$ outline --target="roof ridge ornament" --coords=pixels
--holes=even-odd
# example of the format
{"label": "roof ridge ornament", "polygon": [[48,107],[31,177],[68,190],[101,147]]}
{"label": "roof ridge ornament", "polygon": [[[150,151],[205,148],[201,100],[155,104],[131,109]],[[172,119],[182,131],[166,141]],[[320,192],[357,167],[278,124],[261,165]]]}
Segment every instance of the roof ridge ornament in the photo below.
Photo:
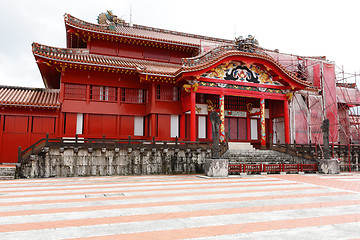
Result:
{"label": "roof ridge ornament", "polygon": [[242,37],[244,36],[240,36],[236,38],[235,39],[235,44],[237,45],[237,49],[241,51],[249,52],[254,53],[259,47],[259,43],[257,39],[253,36],[249,34],[247,38]]}
{"label": "roof ridge ornament", "polygon": [[114,15],[111,10],[108,10],[104,13],[100,13],[97,19],[98,23],[98,24],[103,25],[108,25],[110,30],[115,30],[115,26],[118,25],[123,25],[125,22],[126,21],[121,18],[118,18],[117,15]]}

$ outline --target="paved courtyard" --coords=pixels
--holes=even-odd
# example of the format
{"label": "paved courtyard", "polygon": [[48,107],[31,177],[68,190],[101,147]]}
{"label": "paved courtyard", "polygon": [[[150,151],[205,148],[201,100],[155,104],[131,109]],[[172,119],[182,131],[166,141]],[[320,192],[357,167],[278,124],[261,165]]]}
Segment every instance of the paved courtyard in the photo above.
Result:
{"label": "paved courtyard", "polygon": [[224,179],[206,179],[194,175],[158,176],[131,176],[43,179],[24,179],[8,181],[0,181],[0,239],[39,239],[43,240],[60,239],[129,239],[133,240],[146,239],[166,240],[171,239],[214,239],[218,240],[253,239],[360,239],[360,174],[345,174],[336,176],[310,175],[260,175],[228,178]]}

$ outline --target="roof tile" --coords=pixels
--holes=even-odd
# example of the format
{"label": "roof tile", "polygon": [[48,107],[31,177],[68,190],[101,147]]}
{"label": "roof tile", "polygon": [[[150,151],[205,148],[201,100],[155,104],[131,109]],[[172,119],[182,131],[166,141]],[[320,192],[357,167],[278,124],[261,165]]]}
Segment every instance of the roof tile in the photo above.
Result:
{"label": "roof tile", "polygon": [[18,87],[6,86],[0,86],[0,105],[32,107],[40,107],[59,108],[60,104],[58,100],[59,96],[59,90],[55,89],[31,88]]}
{"label": "roof tile", "polygon": [[[33,43],[33,55],[43,57],[56,61],[61,61],[69,63],[86,64],[95,64],[103,67],[124,68],[129,68],[133,70],[137,70],[139,66],[144,66],[140,72],[143,73],[148,73],[150,74],[161,71],[162,75],[169,76],[173,76],[181,68],[182,64],[177,64],[160,62],[145,60],[128,58],[107,56],[95,55],[97,54],[81,53],[82,54],[77,53],[70,48],[58,48],[50,47],[36,43]],[[72,57],[76,55],[81,55],[81,57]]]}
{"label": "roof tile", "polygon": [[145,74],[153,74],[171,77],[175,77],[182,72],[192,72],[204,69],[227,57],[234,56],[243,56],[264,59],[274,64],[292,80],[306,86],[312,85],[307,81],[297,78],[295,74],[284,67],[272,57],[263,51],[259,50],[255,52],[248,52],[239,50],[233,45],[221,46],[213,49],[199,56],[183,59],[183,64],[176,64],[153,61],[120,57],[107,56],[92,54],[85,51],[79,53],[70,48],[58,48],[50,47],[36,43],[33,43],[33,52],[35,56],[44,56],[49,59],[66,63],[83,64],[93,64],[97,67],[124,68],[130,69]]}
{"label": "roof tile", "polygon": [[200,47],[202,41],[204,40],[219,43],[230,44],[234,42],[231,40],[216,38],[209,37],[167,30],[144,26],[135,24],[131,26],[126,23],[116,26],[115,30],[109,30],[109,26],[90,23],[79,19],[74,17],[69,14],[65,14],[65,24],[81,29],[94,31],[105,34],[122,36],[123,37],[137,38],[149,40],[153,41],[164,42],[172,44],[176,44],[185,45],[191,47]]}

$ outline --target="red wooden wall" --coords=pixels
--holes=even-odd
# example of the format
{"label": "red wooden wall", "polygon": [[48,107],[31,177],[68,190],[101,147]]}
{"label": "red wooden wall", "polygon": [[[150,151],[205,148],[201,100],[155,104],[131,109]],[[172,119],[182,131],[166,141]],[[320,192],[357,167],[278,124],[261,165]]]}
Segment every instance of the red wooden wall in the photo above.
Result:
{"label": "red wooden wall", "polygon": [[157,137],[159,137],[163,139],[169,139],[170,137],[170,130],[171,126],[170,125],[171,121],[170,119],[170,115],[158,114],[157,119]]}
{"label": "red wooden wall", "polygon": [[168,62],[175,63],[181,63],[182,58],[192,57],[192,53],[176,50],[166,49],[146,46],[114,42],[105,41],[98,39],[92,39],[90,44],[88,44],[88,48],[91,53],[104,55],[135,58],[140,59],[144,59]]}
{"label": "red wooden wall", "polygon": [[4,111],[0,112],[0,162],[5,163],[13,163],[17,162],[18,148],[20,145],[23,150],[40,139],[46,137],[46,133],[49,133],[50,138],[56,136],[57,126],[57,116],[55,115],[56,111],[45,110],[43,111],[36,110],[32,111],[20,109],[12,109],[9,111]]}

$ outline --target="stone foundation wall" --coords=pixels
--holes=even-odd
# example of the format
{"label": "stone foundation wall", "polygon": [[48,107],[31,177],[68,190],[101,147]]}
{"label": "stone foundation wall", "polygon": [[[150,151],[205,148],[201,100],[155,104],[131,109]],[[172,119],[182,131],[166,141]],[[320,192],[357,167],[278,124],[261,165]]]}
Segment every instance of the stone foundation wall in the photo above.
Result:
{"label": "stone foundation wall", "polygon": [[194,151],[174,149],[164,149],[160,150],[154,149],[147,150],[117,149],[66,149],[62,150],[49,148],[46,152],[31,156],[29,161],[21,165],[20,177],[33,178],[91,176],[133,175],[166,174],[179,174],[204,173],[203,166],[206,158],[212,157],[209,150],[198,149]]}

